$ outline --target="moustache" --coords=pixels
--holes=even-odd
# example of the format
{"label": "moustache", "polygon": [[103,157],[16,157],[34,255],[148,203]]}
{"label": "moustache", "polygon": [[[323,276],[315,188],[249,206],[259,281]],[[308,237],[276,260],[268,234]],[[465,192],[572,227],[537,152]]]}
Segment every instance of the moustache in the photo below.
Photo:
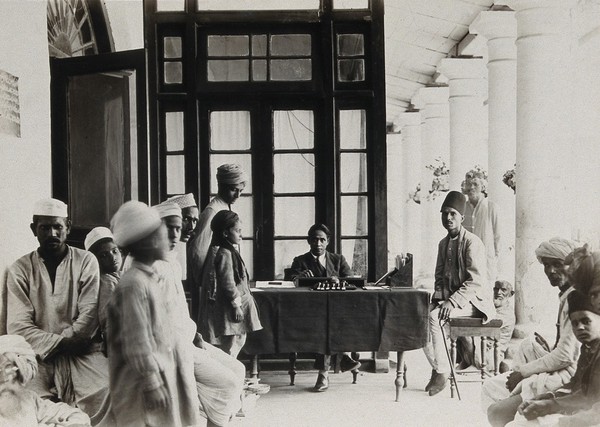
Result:
{"label": "moustache", "polygon": [[56,243],[60,244],[61,243],[60,239],[56,238],[48,238],[45,243],[48,244],[52,243]]}

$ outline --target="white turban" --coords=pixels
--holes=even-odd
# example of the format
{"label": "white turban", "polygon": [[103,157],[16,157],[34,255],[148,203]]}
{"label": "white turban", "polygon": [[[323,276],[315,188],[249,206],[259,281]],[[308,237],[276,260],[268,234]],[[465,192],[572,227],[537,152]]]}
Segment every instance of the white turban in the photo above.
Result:
{"label": "white turban", "polygon": [[166,217],[173,216],[177,216],[181,218],[182,216],[181,208],[177,204],[166,201],[158,205],[152,207],[158,212],[161,219]]}
{"label": "white turban", "polygon": [[178,205],[182,209],[192,207],[198,207],[194,197],[193,193],[188,193],[183,195],[176,195],[171,197],[166,200],[166,202],[174,203]]}
{"label": "white turban", "polygon": [[52,198],[47,198],[38,201],[34,204],[33,211],[33,216],[41,216],[60,217],[64,218],[68,217],[68,210],[67,205],[63,202],[59,200]]}
{"label": "white turban", "polygon": [[542,262],[542,258],[549,258],[558,259],[564,261],[567,256],[576,248],[576,244],[569,240],[558,237],[553,237],[548,241],[541,243],[535,252],[537,258],[540,263]]}
{"label": "white turban", "polygon": [[145,203],[132,200],[125,203],[120,207],[111,220],[111,228],[114,236],[114,240],[117,245],[121,247],[126,247],[148,236],[158,228],[163,223],[157,211],[149,207]]}
{"label": "white turban", "polygon": [[113,234],[112,234],[111,230],[105,227],[96,227],[90,231],[86,236],[84,242],[84,248],[89,251],[92,246],[99,241],[103,239],[109,239],[114,240]]}
{"label": "white turban", "polygon": [[13,362],[18,369],[19,378],[24,385],[36,376],[38,368],[35,354],[31,346],[22,336],[16,335],[4,335],[0,337],[0,354],[4,355],[9,361]]}
{"label": "white turban", "polygon": [[235,185],[247,182],[248,180],[246,174],[243,170],[240,165],[236,164],[224,164],[219,166],[217,170],[217,175],[216,175],[218,183],[223,184]]}

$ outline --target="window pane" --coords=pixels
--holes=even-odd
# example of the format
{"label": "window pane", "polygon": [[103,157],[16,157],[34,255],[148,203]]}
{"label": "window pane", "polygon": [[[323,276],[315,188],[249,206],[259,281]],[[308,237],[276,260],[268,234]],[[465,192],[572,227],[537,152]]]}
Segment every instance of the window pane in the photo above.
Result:
{"label": "window pane", "polygon": [[252,55],[255,56],[266,56],[267,38],[267,36],[263,34],[264,35],[252,35]]}
{"label": "window pane", "polygon": [[182,83],[182,62],[164,62],[164,83],[169,84],[178,84]]}
{"label": "window pane", "polygon": [[207,65],[208,81],[249,81],[249,60],[208,60]]}
{"label": "window pane", "polygon": [[266,60],[253,60],[252,63],[252,79],[255,81],[266,81],[267,75],[267,64]]}
{"label": "window pane", "polygon": [[274,200],[274,210],[275,236],[302,236],[306,234],[310,226],[314,224],[315,212],[315,201],[313,197],[276,197]]}
{"label": "window pane", "polygon": [[252,181],[251,154],[212,154],[210,157],[211,183],[210,188],[211,194],[217,194],[217,186],[216,173],[218,166],[228,163],[237,163],[243,168],[249,180],[246,184],[244,191],[244,194],[252,194]]}
{"label": "window pane", "polygon": [[185,7],[185,0],[157,0],[157,11],[161,12],[162,11],[184,11]]}
{"label": "window pane", "polygon": [[364,81],[365,77],[364,68],[364,59],[343,59],[338,61],[338,80],[341,82]]}
{"label": "window pane", "polygon": [[232,11],[245,10],[315,10],[319,8],[319,0],[296,0],[287,2],[283,2],[280,0],[254,0],[250,1],[246,0],[198,0],[198,11],[209,10],[228,10]]}
{"label": "window pane", "polygon": [[[307,242],[304,238],[303,240],[278,240],[274,242],[275,263],[274,267],[275,277],[277,279],[284,279],[284,268],[290,268],[294,258],[309,251],[309,247]],[[306,234],[307,229],[304,234]]]}
{"label": "window pane", "polygon": [[293,111],[273,111],[274,148],[276,149],[312,149],[314,145],[314,116],[313,111],[307,110],[295,110]]}
{"label": "window pane", "polygon": [[362,149],[366,148],[366,117],[365,110],[339,110],[339,117],[340,149]]}
{"label": "window pane", "polygon": [[368,0],[334,0],[334,9],[368,9]]}
{"label": "window pane", "polygon": [[164,37],[164,58],[182,58],[182,42],[181,37]]}
{"label": "window pane", "polygon": [[314,168],[315,161],[314,154],[308,153],[303,153],[299,154],[274,154],[274,193],[314,192],[315,187]]}
{"label": "window pane", "polygon": [[271,80],[276,81],[310,80],[312,77],[311,59],[286,59],[284,60],[273,60],[270,62],[271,68]]}
{"label": "window pane", "polygon": [[342,193],[355,192],[367,192],[367,157],[366,153],[340,153],[340,189]]}
{"label": "window pane", "polygon": [[311,52],[311,36],[308,34],[282,34],[278,35],[272,35],[270,39],[271,47],[270,53],[274,56],[310,56]]}
{"label": "window pane", "polygon": [[342,253],[346,259],[352,270],[355,275],[367,278],[368,254],[368,243],[366,239],[343,239],[341,244],[342,248]]}
{"label": "window pane", "polygon": [[251,240],[242,240],[240,247],[240,254],[248,271],[249,279],[251,280],[254,278],[253,273],[253,249],[254,242]]}
{"label": "window pane", "polygon": [[167,194],[181,194],[185,193],[185,163],[183,155],[171,155],[166,158]]}
{"label": "window pane", "polygon": [[250,111],[215,111],[210,113],[210,148],[213,150],[249,150],[251,146],[251,136]]}
{"label": "window pane", "polygon": [[366,236],[368,233],[368,224],[367,220],[368,210],[368,200],[367,196],[341,196],[341,231],[343,236]]}
{"label": "window pane", "polygon": [[232,205],[231,209],[239,215],[241,221],[242,235],[244,239],[253,239],[254,235],[253,208],[252,204],[253,202],[253,197],[249,195],[243,195]]}
{"label": "window pane", "polygon": [[212,35],[208,37],[208,56],[249,56],[249,36],[245,35]]}
{"label": "window pane", "polygon": [[363,34],[341,34],[337,36],[338,46],[338,56],[357,56],[364,55],[364,38]]}
{"label": "window pane", "polygon": [[166,148],[167,151],[178,151],[184,149],[184,140],[183,131],[184,125],[183,121],[184,117],[184,112],[167,112],[165,115]]}

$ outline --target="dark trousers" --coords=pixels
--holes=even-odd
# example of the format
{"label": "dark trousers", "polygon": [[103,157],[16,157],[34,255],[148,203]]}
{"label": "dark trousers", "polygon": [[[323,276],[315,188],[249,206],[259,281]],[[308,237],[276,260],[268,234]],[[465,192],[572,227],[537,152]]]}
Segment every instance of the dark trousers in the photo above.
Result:
{"label": "dark trousers", "polygon": [[331,361],[331,355],[319,354],[318,353],[315,359],[314,368],[320,370],[328,370],[330,369]]}

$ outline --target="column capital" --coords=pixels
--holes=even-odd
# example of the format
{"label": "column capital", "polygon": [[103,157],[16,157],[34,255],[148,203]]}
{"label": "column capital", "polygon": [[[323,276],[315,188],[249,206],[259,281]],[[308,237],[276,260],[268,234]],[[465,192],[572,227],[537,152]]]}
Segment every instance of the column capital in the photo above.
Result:
{"label": "column capital", "polygon": [[417,126],[421,124],[421,115],[420,111],[413,111],[409,112],[400,113],[397,117],[397,121],[398,125],[402,128],[409,126]]}
{"label": "column capital", "polygon": [[532,36],[541,37],[550,35],[555,36],[569,37],[570,30],[570,16],[568,12],[576,6],[578,0],[510,0],[508,2],[511,8],[515,10],[518,23],[517,29],[518,35],[517,43],[521,39]]}
{"label": "column capital", "polygon": [[514,11],[506,11],[482,11],[471,24],[469,28],[470,32],[479,34],[489,40],[493,40],[499,38],[509,38],[516,39],[517,33],[517,24]]}

